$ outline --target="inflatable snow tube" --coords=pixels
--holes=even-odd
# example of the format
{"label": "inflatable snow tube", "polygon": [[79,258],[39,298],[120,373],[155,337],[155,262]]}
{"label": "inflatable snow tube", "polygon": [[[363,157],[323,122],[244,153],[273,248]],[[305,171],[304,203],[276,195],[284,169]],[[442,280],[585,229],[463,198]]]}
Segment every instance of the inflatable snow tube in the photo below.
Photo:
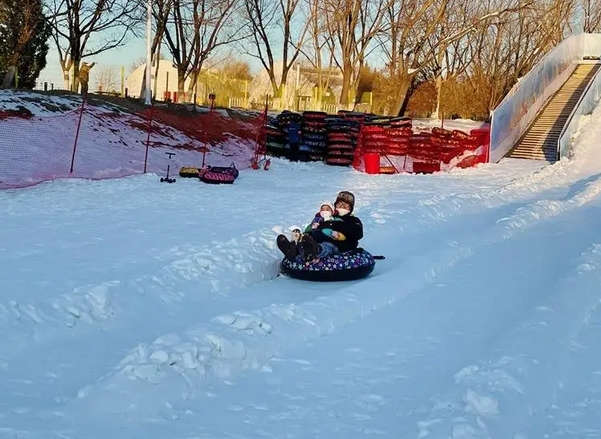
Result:
{"label": "inflatable snow tube", "polygon": [[283,274],[292,278],[309,281],[325,282],[358,280],[369,276],[373,271],[375,267],[375,259],[370,253],[360,247],[359,249],[323,258],[315,262],[306,261],[300,257],[293,261],[285,259],[281,262],[280,269]]}
{"label": "inflatable snow tube", "polygon": [[197,178],[199,175],[199,168],[191,167],[182,167],[179,171],[179,173],[180,177],[185,178]]}
{"label": "inflatable snow tube", "polygon": [[237,168],[233,165],[229,167],[218,167],[210,166],[204,169],[201,169],[198,176],[201,181],[210,184],[232,184],[238,176],[239,172]]}

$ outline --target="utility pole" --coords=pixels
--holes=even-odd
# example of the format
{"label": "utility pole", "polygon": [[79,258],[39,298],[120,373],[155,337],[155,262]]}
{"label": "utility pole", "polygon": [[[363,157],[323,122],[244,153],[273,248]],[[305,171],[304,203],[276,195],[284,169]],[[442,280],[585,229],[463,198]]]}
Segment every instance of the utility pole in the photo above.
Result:
{"label": "utility pole", "polygon": [[147,49],[146,76],[145,105],[151,105],[152,94],[151,93],[151,80],[152,58],[151,48],[152,20],[152,7],[151,0],[147,0],[147,33],[146,37]]}

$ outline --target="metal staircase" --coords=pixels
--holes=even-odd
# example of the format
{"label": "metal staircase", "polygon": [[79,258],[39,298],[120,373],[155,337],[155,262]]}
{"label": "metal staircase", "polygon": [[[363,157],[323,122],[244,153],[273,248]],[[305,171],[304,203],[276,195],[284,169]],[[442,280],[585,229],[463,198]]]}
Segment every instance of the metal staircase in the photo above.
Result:
{"label": "metal staircase", "polygon": [[559,137],[572,111],[591,80],[601,65],[597,64],[579,64],[569,78],[547,103],[524,134],[505,157],[542,160],[553,162],[558,160],[557,146]]}

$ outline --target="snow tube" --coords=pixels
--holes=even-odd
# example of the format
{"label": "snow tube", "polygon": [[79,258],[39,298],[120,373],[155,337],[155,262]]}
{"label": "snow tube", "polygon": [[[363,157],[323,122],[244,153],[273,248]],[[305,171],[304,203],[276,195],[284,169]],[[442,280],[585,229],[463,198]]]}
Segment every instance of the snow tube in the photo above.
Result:
{"label": "snow tube", "polygon": [[193,167],[182,167],[179,172],[180,177],[185,178],[197,178],[199,175],[199,168]]}
{"label": "snow tube", "polygon": [[372,254],[361,248],[320,259],[316,262],[309,262],[299,257],[293,261],[285,259],[281,262],[280,268],[282,273],[287,276],[300,280],[324,282],[357,280],[369,276],[373,271],[375,267],[375,260]]}
{"label": "snow tube", "polygon": [[220,167],[210,166],[200,170],[199,175],[198,174],[200,180],[206,183],[213,184],[232,184],[238,176],[239,172],[233,163],[230,167]]}

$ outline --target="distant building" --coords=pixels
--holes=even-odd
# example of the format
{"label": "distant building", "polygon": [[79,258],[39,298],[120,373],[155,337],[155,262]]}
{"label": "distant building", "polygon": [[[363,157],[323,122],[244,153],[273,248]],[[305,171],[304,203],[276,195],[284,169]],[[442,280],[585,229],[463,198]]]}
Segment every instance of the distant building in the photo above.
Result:
{"label": "distant building", "polygon": [[[321,110],[333,113],[337,111],[342,84],[342,76],[337,69],[331,70],[328,77],[327,71],[321,74],[324,90],[319,88],[320,76],[318,70],[306,65],[296,63],[288,74],[284,96],[281,103],[274,102],[273,91],[267,71],[263,70],[250,81],[223,77],[222,73],[208,69],[204,69],[199,76],[194,90],[197,104],[206,104],[210,93],[214,93],[217,97],[216,104],[223,106],[239,106],[261,108],[265,105],[265,101],[268,95],[271,108],[277,107],[299,111],[308,110]],[[160,60],[157,81],[155,81],[155,66],[152,70],[152,79],[151,86],[156,100],[162,101],[169,99],[173,101],[177,100],[178,85],[177,70],[171,61]],[[145,72],[145,63],[135,69],[126,79],[126,86],[130,97],[145,97],[143,87]],[[282,62],[277,62],[275,68],[276,80],[280,81]],[[187,78],[185,82],[185,92],[187,92],[191,79]]]}
{"label": "distant building", "polygon": [[[316,68],[295,64],[288,73],[283,99],[282,98],[281,108],[301,111],[306,110],[324,109],[334,113],[340,95],[342,78],[338,71],[331,72],[326,82],[326,72],[322,73],[322,78],[327,85],[326,89],[321,92],[321,105],[319,105],[320,95],[319,86],[319,74]],[[266,97],[270,95],[270,102],[273,102],[273,91],[267,70],[262,70],[253,80],[249,88],[249,100],[260,106],[264,104]],[[277,81],[281,81],[282,61],[275,64],[275,76]]]}
{"label": "distant building", "polygon": [[[152,88],[154,96],[158,100],[165,100],[166,94],[165,92],[169,92],[171,96],[170,99],[174,101],[174,95],[178,90],[178,75],[176,67],[174,67],[171,61],[165,60],[159,60],[159,67],[157,79],[155,87],[155,72],[156,66],[153,66],[151,74],[152,76]],[[146,63],[135,69],[126,79],[126,86],[128,90],[128,95],[134,97],[144,97],[146,93],[142,89],[144,81]],[[190,83],[189,77],[185,82],[186,90]]]}
{"label": "distant building", "polygon": [[[209,103],[209,95],[214,93],[217,97],[215,104],[221,106],[247,106],[248,87],[250,81],[233,78],[224,77],[221,72],[203,68],[198,77],[191,97],[186,101],[191,103],[196,94],[196,104],[205,105]],[[178,85],[177,69],[170,61],[162,60],[159,62],[158,79],[155,84],[155,66],[152,72],[152,90],[156,100],[162,101],[166,100],[177,101]],[[144,97],[146,92],[142,88],[144,82],[145,64],[135,69],[126,79],[126,85],[130,97]],[[187,94],[192,78],[188,77],[185,82],[184,92]]]}

